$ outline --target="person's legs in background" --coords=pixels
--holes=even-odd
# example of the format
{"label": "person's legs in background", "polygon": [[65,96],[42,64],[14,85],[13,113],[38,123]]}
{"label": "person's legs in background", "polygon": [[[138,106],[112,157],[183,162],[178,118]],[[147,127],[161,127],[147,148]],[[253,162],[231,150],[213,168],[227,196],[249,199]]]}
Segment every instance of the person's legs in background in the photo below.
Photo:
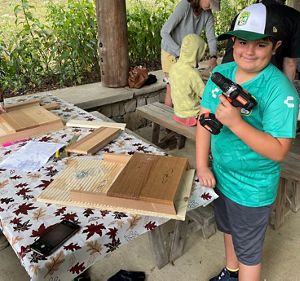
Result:
{"label": "person's legs in background", "polygon": [[173,103],[172,102],[171,93],[171,89],[168,78],[169,78],[169,70],[172,64],[174,64],[176,61],[176,57],[168,53],[163,50],[161,50],[161,61],[162,69],[164,73],[165,77],[164,80],[167,84],[166,85],[166,91],[164,103],[166,105],[172,107]]}

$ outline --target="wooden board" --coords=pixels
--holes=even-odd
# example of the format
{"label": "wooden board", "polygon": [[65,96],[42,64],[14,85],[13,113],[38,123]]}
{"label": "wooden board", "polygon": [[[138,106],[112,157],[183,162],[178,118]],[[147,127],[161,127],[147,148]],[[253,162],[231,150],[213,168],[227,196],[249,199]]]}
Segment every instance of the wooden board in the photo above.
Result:
{"label": "wooden board", "polygon": [[167,157],[163,156],[139,153],[135,153],[122,171],[120,175],[112,185],[107,194],[110,196],[133,199],[165,204],[172,205],[183,173],[187,168],[188,164],[188,160],[184,158],[174,157]]}
{"label": "wooden board", "polygon": [[64,126],[60,118],[39,105],[39,101],[34,100],[27,103],[13,105],[8,108],[8,112],[0,114],[0,144],[9,141],[14,141],[30,137],[35,136],[41,135],[45,133],[54,131],[63,128]]}
{"label": "wooden board", "polygon": [[120,129],[116,128],[109,128],[105,127],[103,128],[99,128],[97,129],[93,132],[85,137],[81,139],[77,142],[67,147],[65,151],[70,152],[81,154],[93,154],[95,153],[117,137],[121,131]]}
{"label": "wooden board", "polygon": [[107,193],[112,184],[124,168],[129,158],[124,155],[110,154],[104,157],[105,160],[80,158],[71,160],[64,171],[62,171],[52,183],[38,196],[37,201],[66,205],[115,211],[119,211],[137,214],[184,220],[192,185],[194,170],[190,170],[183,173],[174,203],[173,210],[166,204],[159,203],[153,204],[147,201],[107,196]]}
{"label": "wooden board", "polygon": [[91,128],[98,128],[103,127],[118,128],[125,131],[126,123],[107,122],[97,120],[91,121],[84,120],[80,120],[72,119],[74,120],[69,120],[66,124],[67,127],[72,127]]}

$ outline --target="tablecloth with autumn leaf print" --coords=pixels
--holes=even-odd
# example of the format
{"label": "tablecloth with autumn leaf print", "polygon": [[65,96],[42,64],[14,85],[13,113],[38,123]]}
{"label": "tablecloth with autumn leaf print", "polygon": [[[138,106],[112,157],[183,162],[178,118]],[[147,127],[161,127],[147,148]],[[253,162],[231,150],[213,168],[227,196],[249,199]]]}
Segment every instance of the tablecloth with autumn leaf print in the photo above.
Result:
{"label": "tablecloth with autumn leaf print", "polygon": [[[32,280],[52,280],[69,281],[84,271],[101,258],[142,234],[153,229],[167,221],[166,219],[132,214],[93,209],[89,209],[36,202],[35,198],[51,183],[56,175],[64,168],[66,161],[50,158],[46,165],[36,172],[22,172],[11,170],[0,169],[0,227]],[[42,257],[31,250],[30,245],[42,235],[48,227],[62,220],[72,221],[81,226],[80,231],[49,257]],[[163,151],[128,133],[122,132],[120,136],[102,149],[94,157],[102,158],[102,153],[124,153],[131,154],[138,152],[166,155]],[[32,99],[41,99],[43,103],[60,102],[60,108],[52,111],[65,120],[73,119],[96,120],[91,114],[48,94],[41,94],[7,99],[6,104],[14,103]],[[94,130],[83,128],[65,128],[59,131],[34,138],[36,141],[67,143],[75,134],[85,135]],[[212,189],[201,187],[195,177],[192,193],[189,202],[189,209],[208,204],[216,197]],[[0,147],[0,156],[1,160],[12,154],[26,144],[28,140],[6,147]]]}

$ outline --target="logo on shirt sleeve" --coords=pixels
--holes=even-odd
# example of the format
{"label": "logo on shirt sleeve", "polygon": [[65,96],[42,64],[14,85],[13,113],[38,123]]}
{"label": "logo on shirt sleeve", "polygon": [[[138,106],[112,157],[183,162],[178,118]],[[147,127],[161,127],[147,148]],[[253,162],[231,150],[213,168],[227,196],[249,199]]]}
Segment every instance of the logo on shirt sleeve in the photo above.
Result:
{"label": "logo on shirt sleeve", "polygon": [[294,98],[295,97],[289,96],[284,100],[284,104],[286,104],[288,108],[294,108],[295,106],[294,102]]}
{"label": "logo on shirt sleeve", "polygon": [[221,91],[220,90],[219,88],[214,88],[211,92],[211,94],[213,98],[217,98],[219,95],[217,94]]}

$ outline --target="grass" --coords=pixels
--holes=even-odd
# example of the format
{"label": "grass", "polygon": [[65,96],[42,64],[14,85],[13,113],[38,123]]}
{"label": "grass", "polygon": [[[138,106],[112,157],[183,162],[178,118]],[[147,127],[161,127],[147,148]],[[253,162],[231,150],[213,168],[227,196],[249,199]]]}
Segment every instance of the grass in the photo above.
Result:
{"label": "grass", "polygon": [[[15,19],[14,10],[15,6],[21,3],[21,1],[19,0],[0,0],[0,32],[4,37],[8,36],[12,33],[16,32]],[[35,7],[32,11],[34,15],[35,16],[41,19],[45,18],[46,12],[46,8],[49,3],[60,3],[67,2],[64,0],[31,0],[29,1],[30,5],[31,5]]]}

